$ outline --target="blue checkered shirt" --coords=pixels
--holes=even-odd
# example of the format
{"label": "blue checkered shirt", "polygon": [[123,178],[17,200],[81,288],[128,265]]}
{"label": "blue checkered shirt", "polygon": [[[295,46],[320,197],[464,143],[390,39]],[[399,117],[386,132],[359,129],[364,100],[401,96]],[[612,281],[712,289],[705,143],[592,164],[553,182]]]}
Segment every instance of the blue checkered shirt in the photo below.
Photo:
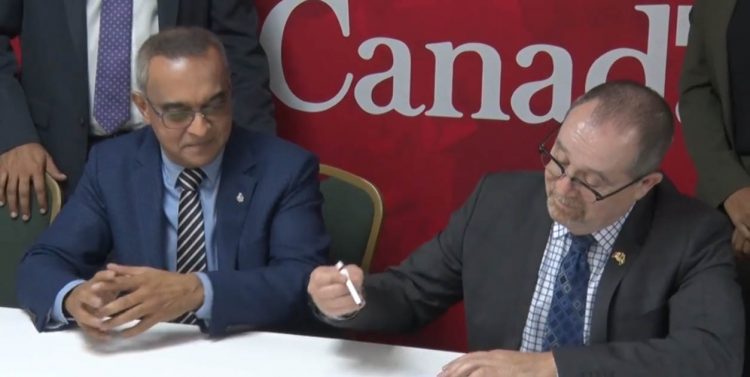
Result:
{"label": "blue checkered shirt", "polygon": [[[552,300],[556,280],[562,260],[570,247],[571,239],[569,230],[564,226],[556,222],[552,226],[538,275],[538,279],[523,332],[520,350],[526,352],[541,352],[545,331],[545,326]],[[583,339],[585,344],[589,344],[592,310],[597,290],[604,268],[612,251],[616,239],[631,210],[612,224],[592,234],[596,242],[592,246],[588,253],[588,261],[590,268],[590,274],[586,298]]]}

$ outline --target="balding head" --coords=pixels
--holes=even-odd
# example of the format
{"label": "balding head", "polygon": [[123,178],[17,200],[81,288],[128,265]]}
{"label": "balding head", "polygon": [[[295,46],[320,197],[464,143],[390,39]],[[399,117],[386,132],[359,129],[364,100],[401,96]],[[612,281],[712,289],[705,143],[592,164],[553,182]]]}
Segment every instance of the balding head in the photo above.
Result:
{"label": "balding head", "polygon": [[672,142],[674,129],[672,113],[668,105],[660,95],[648,87],[629,81],[614,81],[602,84],[590,90],[573,103],[569,112],[580,105],[594,101],[596,105],[592,115],[592,123],[599,126],[609,126],[618,128],[623,132],[636,132],[638,136],[638,144],[639,152],[633,164],[632,173],[635,178],[658,170],[664,157]]}

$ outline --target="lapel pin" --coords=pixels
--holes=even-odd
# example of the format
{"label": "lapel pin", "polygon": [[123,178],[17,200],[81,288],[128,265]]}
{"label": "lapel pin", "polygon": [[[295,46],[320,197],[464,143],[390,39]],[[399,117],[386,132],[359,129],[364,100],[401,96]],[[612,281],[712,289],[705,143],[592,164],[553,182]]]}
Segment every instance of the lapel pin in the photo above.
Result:
{"label": "lapel pin", "polygon": [[625,263],[626,259],[626,255],[624,252],[620,251],[616,251],[612,254],[612,258],[614,259],[618,266],[622,266]]}
{"label": "lapel pin", "polygon": [[237,202],[239,203],[243,203],[245,199],[243,194],[240,192],[239,192],[236,197]]}

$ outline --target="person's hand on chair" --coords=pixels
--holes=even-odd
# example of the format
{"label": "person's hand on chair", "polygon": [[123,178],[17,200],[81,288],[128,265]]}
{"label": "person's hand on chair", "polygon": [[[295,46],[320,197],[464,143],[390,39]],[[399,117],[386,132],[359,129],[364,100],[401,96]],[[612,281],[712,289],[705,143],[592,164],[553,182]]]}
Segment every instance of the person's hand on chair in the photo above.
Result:
{"label": "person's hand on chair", "polygon": [[47,151],[39,143],[30,143],[18,146],[0,154],[0,207],[7,205],[11,218],[16,218],[20,215],[25,222],[31,218],[31,197],[34,193],[42,215],[48,211],[45,180],[45,172],[50,174],[57,181],[65,180],[66,176],[59,170]]}

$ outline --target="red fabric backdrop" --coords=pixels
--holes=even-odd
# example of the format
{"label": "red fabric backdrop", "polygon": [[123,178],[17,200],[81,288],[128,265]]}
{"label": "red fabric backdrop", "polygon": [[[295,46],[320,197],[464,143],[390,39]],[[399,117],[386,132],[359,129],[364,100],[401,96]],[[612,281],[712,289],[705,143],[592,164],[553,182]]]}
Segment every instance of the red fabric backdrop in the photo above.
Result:
{"label": "red fabric backdrop", "polygon": [[[275,87],[280,134],[303,145],[321,156],[321,161],[348,169],[372,181],[383,192],[385,203],[385,221],[371,270],[378,272],[400,261],[444,226],[451,212],[460,206],[484,173],[497,170],[541,169],[535,147],[554,120],[530,120],[529,112],[541,116],[549,112],[555,99],[556,118],[560,121],[571,100],[584,92],[588,75],[597,59],[617,49],[636,49],[647,64],[629,56],[613,62],[606,78],[630,78],[644,83],[650,74],[649,85],[662,92],[673,106],[678,100],[678,82],[688,24],[689,1],[597,0],[451,1],[444,0],[308,1],[287,12],[297,1],[256,0],[262,22],[262,41],[272,63],[282,68],[271,77],[276,82],[287,81],[291,93],[307,102],[325,102],[343,88],[346,73],[352,73],[353,83],[341,100],[325,111],[311,112],[298,104],[287,94]],[[454,48],[467,43],[480,43],[496,51],[501,61],[499,78],[482,75],[482,61],[477,53],[462,53],[454,62],[452,106],[463,115],[452,117],[426,115],[435,102],[436,92],[445,93],[445,79],[435,88],[436,64],[435,45],[450,42]],[[463,311],[459,304],[438,321],[413,335],[370,339],[458,350],[466,349]],[[692,192],[696,176],[678,128],[676,140],[663,167],[667,174],[684,192]],[[475,119],[470,116],[481,109],[483,88],[500,88],[499,107],[508,119]],[[355,88],[369,75],[389,71],[395,64],[397,76],[378,83],[366,100],[357,99]],[[547,79],[554,74],[551,87],[542,88],[527,101],[520,97],[514,107],[513,95],[523,84]],[[376,115],[361,104],[371,97],[376,105],[387,106],[395,94],[406,106]],[[530,64],[516,57],[522,49],[533,50],[532,45],[546,45],[538,49],[555,52],[556,60],[543,51]],[[381,42],[372,55],[360,54],[359,49]],[[425,104],[425,110],[406,115],[402,114]],[[565,56],[570,56],[568,72]]]}
{"label": "red fabric backdrop", "polygon": [[[392,0],[366,1],[328,0],[256,0],[261,20],[261,40],[270,58],[280,134],[316,152],[323,162],[344,168],[371,180],[381,190],[385,201],[385,220],[372,268],[375,273],[402,261],[411,251],[443,228],[451,212],[460,206],[484,173],[498,170],[541,169],[535,146],[555,120],[561,120],[571,100],[604,79],[627,78],[647,83],[676,105],[678,97],[678,81],[688,27],[689,0],[650,1],[646,0],[510,0],[506,1]],[[464,351],[466,345],[463,312],[458,304],[438,321],[412,335],[387,337],[373,336],[368,339]],[[696,173],[687,155],[679,123],[675,142],[664,164],[665,173],[685,192],[692,193]],[[451,67],[450,57],[459,46],[471,51],[459,55]],[[330,100],[341,90],[342,98]],[[345,84],[348,73],[352,83]]]}

